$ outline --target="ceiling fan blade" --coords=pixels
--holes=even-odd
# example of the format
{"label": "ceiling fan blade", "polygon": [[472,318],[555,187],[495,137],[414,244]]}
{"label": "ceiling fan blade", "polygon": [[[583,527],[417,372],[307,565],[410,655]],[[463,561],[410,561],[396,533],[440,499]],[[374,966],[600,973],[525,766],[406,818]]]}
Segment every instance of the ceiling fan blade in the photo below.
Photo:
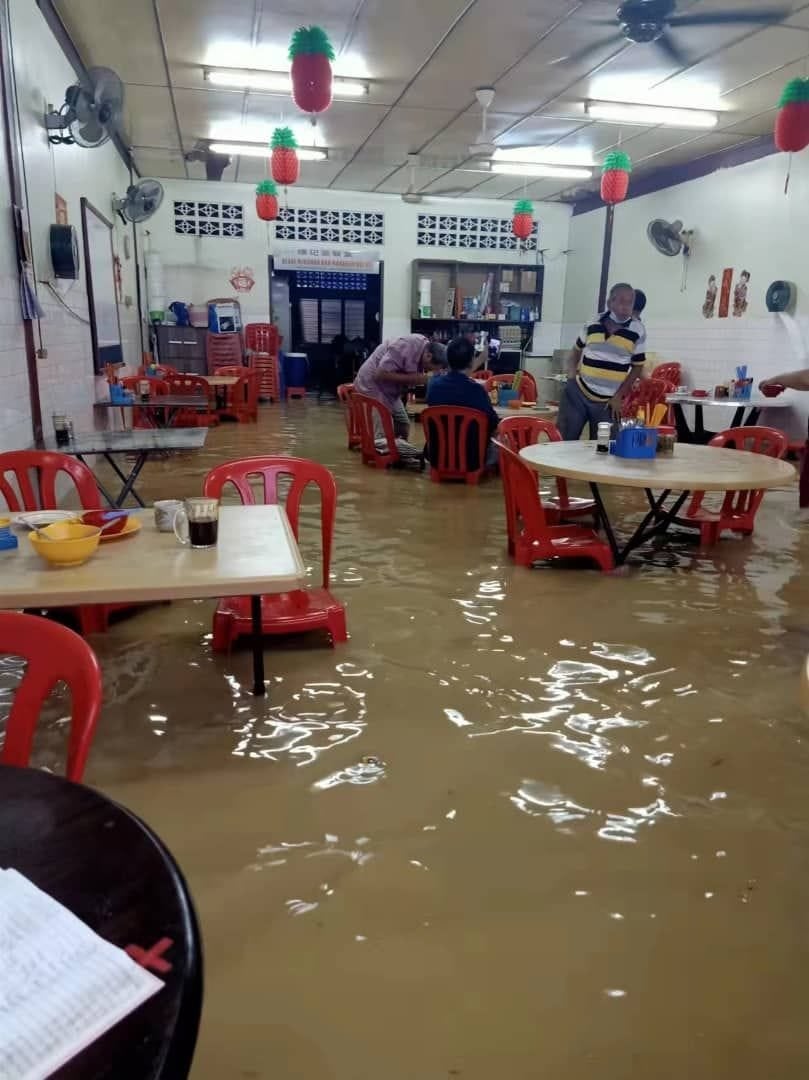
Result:
{"label": "ceiling fan blade", "polygon": [[685,66],[690,62],[685,54],[675,42],[670,33],[665,32],[660,37],[655,40],[654,44],[665,54],[666,58],[681,66]]}
{"label": "ceiling fan blade", "polygon": [[557,65],[563,63],[578,63],[608,46],[620,43],[631,44],[622,34],[616,34],[602,40],[587,46],[579,51],[562,56],[549,62],[549,66]]}
{"label": "ceiling fan blade", "polygon": [[742,7],[735,11],[729,12],[702,13],[674,15],[667,20],[669,26],[676,27],[734,24],[766,24],[779,22],[790,13],[785,9],[765,9],[747,10]]}

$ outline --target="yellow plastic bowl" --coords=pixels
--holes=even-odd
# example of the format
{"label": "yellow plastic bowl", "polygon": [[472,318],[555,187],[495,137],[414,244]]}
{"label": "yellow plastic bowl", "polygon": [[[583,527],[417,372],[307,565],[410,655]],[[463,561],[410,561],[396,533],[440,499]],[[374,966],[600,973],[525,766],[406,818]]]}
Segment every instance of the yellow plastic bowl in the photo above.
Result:
{"label": "yellow plastic bowl", "polygon": [[45,540],[32,531],[29,535],[29,540],[36,553],[54,566],[65,567],[80,565],[89,559],[98,547],[102,529],[69,521],[52,523],[41,530],[49,539]]}

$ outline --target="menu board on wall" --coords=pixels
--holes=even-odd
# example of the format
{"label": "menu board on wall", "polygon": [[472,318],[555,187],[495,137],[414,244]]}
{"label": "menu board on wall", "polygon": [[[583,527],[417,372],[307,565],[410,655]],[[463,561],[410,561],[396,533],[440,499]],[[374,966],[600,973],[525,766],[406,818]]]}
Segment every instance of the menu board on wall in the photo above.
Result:
{"label": "menu board on wall", "polygon": [[112,238],[112,223],[101,214],[86,198],[81,198],[81,206],[87,291],[95,370],[99,373],[103,372],[105,364],[123,362],[123,357],[120,326],[116,292]]}

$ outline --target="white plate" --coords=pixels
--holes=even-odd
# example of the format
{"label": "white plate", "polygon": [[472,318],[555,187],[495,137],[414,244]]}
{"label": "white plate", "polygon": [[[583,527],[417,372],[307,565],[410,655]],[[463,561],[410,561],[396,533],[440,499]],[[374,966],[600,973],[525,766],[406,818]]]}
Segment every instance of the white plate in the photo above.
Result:
{"label": "white plate", "polygon": [[27,512],[15,515],[13,522],[16,525],[22,525],[29,528],[35,527],[40,528],[56,522],[72,520],[76,518],[77,511],[55,510],[45,510],[36,512]]}

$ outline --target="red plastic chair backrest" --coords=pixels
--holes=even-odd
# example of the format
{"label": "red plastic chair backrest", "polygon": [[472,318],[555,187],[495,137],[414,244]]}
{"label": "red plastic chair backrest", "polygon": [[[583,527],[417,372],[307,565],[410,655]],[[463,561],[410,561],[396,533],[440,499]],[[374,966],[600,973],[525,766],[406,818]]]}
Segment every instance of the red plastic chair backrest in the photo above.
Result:
{"label": "red plastic chair backrest", "polygon": [[626,418],[635,418],[638,409],[647,406],[653,408],[658,405],[665,403],[666,396],[677,390],[677,384],[667,380],[654,377],[648,379],[641,379],[636,382],[623,404],[622,416]]}
{"label": "red plastic chair backrest", "polygon": [[193,374],[171,374],[166,380],[172,394],[178,394],[197,395],[209,397],[212,389],[204,377]]}
{"label": "red plastic chair backrest", "polygon": [[44,509],[57,509],[59,505],[56,492],[57,482],[62,475],[69,478],[75,487],[82,509],[98,509],[101,505],[99,492],[92,472],[87,466],[73,457],[56,452],[31,450],[27,451],[12,451],[0,454],[0,494],[11,512],[32,511]]}
{"label": "red plastic chair backrest", "polygon": [[65,682],[71,693],[71,720],[67,755],[66,776],[70,781],[81,781],[102,701],[101,673],[94,653],[87,643],[71,630],[41,617],[11,612],[0,612],[0,654],[20,657],[26,661],[25,673],[15,692],[6,726],[5,740],[0,753],[0,760],[3,764],[23,767],[28,765],[38,718],[44,701],[58,683]]}
{"label": "red plastic chair backrest", "polygon": [[479,380],[487,381],[493,377],[493,372],[487,369],[478,369],[472,373],[472,378]]}
{"label": "red plastic chair backrest", "polygon": [[652,370],[651,378],[658,380],[663,380],[671,382],[674,386],[675,391],[682,379],[681,366],[680,362],[668,362],[659,365]]}
{"label": "red plastic chair backrest", "polygon": [[206,357],[209,373],[217,373],[221,366],[229,364],[241,364],[243,357],[241,334],[237,333],[231,333],[219,334],[208,332],[206,336]]}
{"label": "red plastic chair backrest", "polygon": [[504,418],[500,423],[497,430],[497,438],[499,442],[503,443],[516,453],[525,447],[537,443],[544,436],[550,441],[562,441],[562,437],[556,425],[552,422],[541,418],[517,415],[518,416]]}
{"label": "red plastic chair backrest", "polygon": [[[461,406],[429,406],[421,416],[426,441],[429,447],[431,468],[444,479],[460,479],[484,469],[487,446],[489,438],[487,416],[478,410]],[[477,452],[477,463],[472,463],[469,459],[470,442]]]}
{"label": "red plastic chair backrest", "polygon": [[[359,435],[361,454],[364,462],[374,461],[381,466],[387,466],[399,460],[400,456],[396,443],[392,416],[389,410],[376,400],[360,393],[354,392],[349,398],[349,408],[351,412],[351,423]],[[376,447],[377,437],[385,441],[387,450],[379,451]],[[381,433],[377,436],[376,421]]]}
{"label": "red plastic chair backrest", "polygon": [[281,456],[266,456],[237,460],[219,465],[209,472],[203,484],[203,493],[206,497],[221,498],[225,486],[232,483],[244,505],[256,505],[255,493],[250,480],[262,480],[263,504],[279,504],[279,480],[288,477],[291,481],[286,497],[285,510],[296,539],[298,539],[301,498],[307,486],[311,483],[319,489],[321,500],[321,538],[323,571],[322,580],[324,589],[329,585],[332,542],[337,496],[336,482],[332,473],[323,465],[305,459]]}
{"label": "red plastic chair backrest", "polygon": [[250,323],[245,326],[245,348],[249,351],[272,355],[277,353],[280,345],[278,329],[273,323]]}
{"label": "red plastic chair backrest", "polygon": [[178,374],[177,369],[170,365],[165,364],[154,365],[154,372],[150,374],[148,366],[142,365],[140,366],[137,373],[139,378],[151,378],[164,379],[171,374]]}
{"label": "red plastic chair backrest", "polygon": [[354,391],[354,383],[345,383],[339,385],[337,388],[338,399],[344,404],[348,404],[350,398]]}
{"label": "red plastic chair backrest", "polygon": [[256,370],[242,368],[238,376],[237,382],[229,388],[235,410],[244,410],[251,412],[257,409],[261,373]]}
{"label": "red plastic chair backrest", "polygon": [[338,386],[337,391],[338,398],[344,408],[346,426],[349,439],[349,446],[355,446],[360,444],[361,440],[360,432],[355,422],[356,418],[355,413],[350,404],[354,391],[354,383],[346,383]]}
{"label": "red plastic chair backrest", "polygon": [[550,541],[550,530],[541,501],[535,472],[511,449],[499,440],[495,440],[499,448],[501,472],[506,512],[508,535],[513,541],[523,528],[533,540]]}
{"label": "red plastic chair backrest", "polygon": [[764,426],[741,426],[720,432],[710,440],[709,445],[719,447],[744,450],[776,458],[782,458],[786,453],[788,446],[787,436],[780,430]]}

